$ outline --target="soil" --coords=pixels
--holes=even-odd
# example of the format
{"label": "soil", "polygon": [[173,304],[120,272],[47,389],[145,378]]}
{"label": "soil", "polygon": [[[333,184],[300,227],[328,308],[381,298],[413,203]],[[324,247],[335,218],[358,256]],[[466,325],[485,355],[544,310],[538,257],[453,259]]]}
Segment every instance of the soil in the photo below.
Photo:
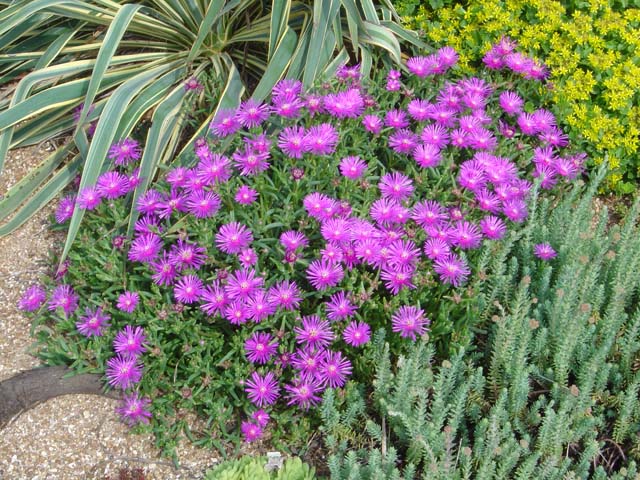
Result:
{"label": "soil", "polygon": [[[93,395],[66,395],[45,402],[17,417],[0,432],[0,478],[9,480],[28,479],[54,479],[58,480],[119,478],[124,473],[142,470],[145,479],[192,479],[203,478],[204,472],[219,461],[215,452],[197,448],[185,441],[181,442],[177,449],[179,464],[177,469],[170,460],[161,457],[151,435],[133,435],[114,412],[119,400]],[[0,381],[39,365],[39,361],[28,353],[32,343],[30,335],[30,321],[15,306],[24,291],[48,272],[50,253],[60,249],[65,234],[51,232],[48,228],[57,200],[38,213],[17,231],[0,239],[0,359]],[[50,152],[51,147],[44,145],[10,152],[3,171],[0,175],[0,195],[4,193]]]}

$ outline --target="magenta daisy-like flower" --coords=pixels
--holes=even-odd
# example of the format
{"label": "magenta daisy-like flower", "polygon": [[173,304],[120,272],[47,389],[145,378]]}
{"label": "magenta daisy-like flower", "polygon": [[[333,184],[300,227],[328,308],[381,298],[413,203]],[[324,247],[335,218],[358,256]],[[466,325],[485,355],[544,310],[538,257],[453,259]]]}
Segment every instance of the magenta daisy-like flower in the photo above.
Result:
{"label": "magenta daisy-like flower", "polygon": [[106,374],[108,382],[111,386],[125,390],[131,387],[135,384],[139,382],[142,376],[142,366],[138,361],[137,357],[133,356],[123,356],[119,354],[107,361]]}
{"label": "magenta daisy-like flower", "polygon": [[492,213],[497,213],[501,211],[501,202],[499,198],[490,190],[484,188],[479,191],[475,192],[475,199],[477,203],[478,208],[485,211]]}
{"label": "magenta daisy-like flower", "polygon": [[328,346],[333,341],[334,337],[333,331],[331,329],[329,322],[321,319],[318,315],[309,315],[302,317],[301,326],[294,327],[294,331],[296,334],[296,339],[297,343],[306,345],[312,348],[320,348]]}
{"label": "magenta daisy-like flower", "polygon": [[220,109],[210,126],[210,129],[212,133],[220,137],[225,137],[234,133],[240,129],[241,125],[236,116],[236,109]]}
{"label": "magenta daisy-like flower", "polygon": [[382,129],[383,125],[383,121],[377,116],[373,114],[368,114],[363,117],[362,121],[363,127],[364,125],[365,130],[376,135],[380,133]]}
{"label": "magenta daisy-like flower", "polygon": [[260,409],[258,410],[257,410],[251,414],[251,418],[258,423],[261,427],[265,427],[268,423],[270,419],[270,418],[269,414],[265,411],[261,409]]}
{"label": "magenta daisy-like flower", "polygon": [[242,300],[236,300],[230,302],[224,309],[224,318],[228,320],[232,325],[241,325],[245,323],[249,320],[249,310],[246,305]]}
{"label": "magenta daisy-like flower", "polygon": [[108,199],[114,199],[124,195],[129,192],[129,184],[128,177],[118,172],[113,171],[109,171],[104,173],[97,179],[96,190],[101,197]]}
{"label": "magenta daisy-like flower", "polygon": [[216,244],[220,250],[228,254],[237,254],[247,247],[253,240],[252,232],[244,225],[237,222],[232,222],[221,226],[216,236]]}
{"label": "magenta daisy-like flower", "polygon": [[535,256],[543,260],[549,260],[555,258],[557,255],[556,251],[552,247],[549,243],[543,243],[534,245],[534,252]]}
{"label": "magenta daisy-like flower", "polygon": [[171,191],[165,198],[158,210],[158,215],[160,219],[170,218],[173,213],[178,212],[187,212],[186,201],[186,196],[180,192],[176,189],[172,189]]}
{"label": "magenta daisy-like flower", "polygon": [[321,397],[317,395],[322,389],[318,381],[311,378],[306,379],[299,379],[291,385],[285,385],[285,389],[288,393],[287,397],[288,399],[287,405],[291,406],[295,405],[307,411],[310,407],[317,405],[321,401]]}
{"label": "magenta daisy-like flower", "polygon": [[239,253],[238,258],[240,263],[244,268],[248,268],[256,264],[258,259],[257,255],[253,249],[249,248],[245,248]]}
{"label": "magenta daisy-like flower", "polygon": [[367,164],[357,156],[349,156],[342,159],[339,166],[340,171],[343,176],[350,179],[354,180],[359,178],[363,175],[367,168]]}
{"label": "magenta daisy-like flower", "polygon": [[385,126],[390,127],[395,129],[409,127],[409,122],[406,114],[404,111],[397,109],[393,109],[386,112],[384,122]]}
{"label": "magenta daisy-like flower", "polygon": [[225,292],[230,300],[246,300],[256,292],[263,284],[263,278],[259,276],[256,276],[256,271],[253,269],[241,269],[234,272],[228,277]]}
{"label": "magenta daisy-like flower", "polygon": [[352,304],[344,291],[339,291],[331,296],[328,302],[325,303],[327,312],[327,318],[332,321],[337,321],[352,317],[356,312],[358,307]]}
{"label": "magenta daisy-like flower", "polygon": [[430,238],[425,241],[423,250],[427,257],[433,260],[439,259],[450,254],[451,252],[450,246],[445,240],[438,238]]}
{"label": "magenta daisy-like flower", "polygon": [[354,88],[336,93],[329,94],[324,97],[324,107],[328,113],[337,118],[357,118],[362,114],[365,108],[364,98],[362,96],[359,89],[355,88]]}
{"label": "magenta daisy-like flower", "polygon": [[167,252],[163,251],[162,257],[156,261],[149,263],[154,272],[152,276],[153,281],[158,285],[171,285],[177,275],[176,269],[170,260]]}
{"label": "magenta daisy-like flower", "polygon": [[127,324],[122,331],[118,332],[114,340],[113,345],[115,352],[122,355],[123,357],[130,356],[136,357],[147,351],[143,344],[146,339],[143,328],[138,326],[135,328]]}
{"label": "magenta daisy-like flower", "polygon": [[147,397],[139,397],[138,392],[132,392],[132,393],[125,395],[121,402],[120,406],[116,408],[116,412],[121,416],[124,422],[131,426],[140,423],[148,424],[152,414],[147,408],[151,403],[151,400]]}
{"label": "magenta daisy-like flower", "polygon": [[301,300],[300,290],[295,282],[287,280],[282,281],[277,283],[268,290],[268,298],[269,302],[276,307],[282,308],[286,310],[294,310],[298,308]]}
{"label": "magenta daisy-like flower", "polygon": [[215,192],[201,190],[192,192],[187,198],[186,205],[187,210],[197,218],[206,218],[214,216],[220,208],[221,204],[220,198]]}
{"label": "magenta daisy-like flower", "polygon": [[253,363],[263,364],[267,363],[276,352],[279,344],[278,342],[270,333],[258,332],[250,336],[245,342],[244,347],[246,355],[249,361]]}
{"label": "magenta daisy-like flower", "polygon": [[396,213],[400,207],[397,201],[389,198],[382,198],[377,200],[371,205],[369,213],[372,219],[380,225],[387,225],[391,223],[395,223],[397,217]]}
{"label": "magenta daisy-like flower", "polygon": [[474,249],[479,247],[482,241],[482,236],[478,227],[474,224],[467,221],[458,221],[453,229],[449,233],[449,238],[450,242],[453,246],[457,246],[462,249]]}
{"label": "magenta daisy-like flower", "polygon": [[339,245],[345,242],[348,242],[350,238],[351,220],[343,218],[334,218],[323,221],[321,228],[321,234],[325,240]]}
{"label": "magenta daisy-like flower", "polygon": [[77,308],[79,297],[70,285],[63,284],[56,287],[53,291],[48,303],[48,310],[54,311],[61,307],[68,318]]}
{"label": "magenta daisy-like flower", "polygon": [[335,352],[329,351],[325,356],[321,362],[318,371],[318,378],[320,381],[321,385],[327,386],[331,388],[339,388],[344,386],[348,377],[352,372],[352,367],[351,363],[348,359],[343,357],[342,352]]}
{"label": "magenta daisy-like flower", "polygon": [[177,167],[167,172],[166,181],[174,188],[181,188],[186,186],[188,177],[188,169],[184,167]]}
{"label": "magenta daisy-like flower", "polygon": [[240,428],[245,441],[245,442],[249,443],[258,440],[262,437],[263,433],[261,425],[255,422],[243,421]]}
{"label": "magenta daisy-like flower", "polygon": [[322,124],[311,126],[306,132],[303,140],[305,151],[309,152],[314,155],[330,155],[334,152],[340,136],[334,126],[329,123],[322,123]]}
{"label": "magenta daisy-like flower", "polygon": [[200,309],[208,315],[211,316],[218,314],[222,314],[224,309],[227,305],[229,300],[223,287],[217,282],[215,282],[211,285],[207,285],[201,295],[202,305],[201,303]]}
{"label": "magenta daisy-like flower", "polygon": [[441,149],[447,146],[449,142],[449,135],[447,129],[441,125],[436,124],[425,126],[420,136],[422,141],[426,144],[433,145]]}
{"label": "magenta daisy-like flower", "polygon": [[66,196],[61,199],[56,210],[55,215],[55,219],[58,224],[62,224],[68,220],[72,217],[74,212],[76,201],[76,196]]}
{"label": "magenta daisy-like flower", "polygon": [[199,300],[204,289],[202,280],[197,275],[186,275],[178,280],[174,288],[174,296],[176,300],[182,303],[189,304],[193,303]]}
{"label": "magenta daisy-like flower", "polygon": [[87,210],[93,210],[98,207],[102,200],[102,198],[95,187],[85,187],[80,191],[76,200],[77,206],[82,209]]}
{"label": "magenta daisy-like flower", "polygon": [[261,153],[256,151],[248,145],[245,149],[236,151],[233,155],[234,163],[240,170],[240,175],[245,176],[253,176],[268,169],[270,165],[268,161],[270,154],[268,153]]}
{"label": "magenta daisy-like flower", "polygon": [[366,323],[362,322],[352,321],[347,326],[343,332],[343,338],[346,344],[354,347],[358,347],[363,345],[369,342],[371,334],[370,326]]}
{"label": "magenta daisy-like flower", "polygon": [[188,269],[198,269],[207,261],[206,248],[198,246],[197,243],[190,243],[179,238],[177,244],[172,245],[169,254],[169,260],[175,267],[178,272]]}
{"label": "magenta daisy-like flower", "polygon": [[306,271],[309,282],[318,290],[323,291],[330,287],[336,286],[344,278],[344,272],[340,264],[329,262],[322,260],[314,260],[309,266]]}
{"label": "magenta daisy-like flower", "polygon": [[435,145],[429,144],[422,144],[415,147],[413,151],[413,157],[417,164],[422,168],[431,168],[435,167],[439,165],[442,159],[441,152],[440,148]]}
{"label": "magenta daisy-like flower", "polygon": [[517,115],[521,113],[524,102],[520,96],[514,92],[510,91],[503,91],[499,97],[499,105],[507,114],[512,115]]}
{"label": "magenta daisy-like flower", "polygon": [[420,250],[412,240],[398,239],[391,242],[389,246],[389,254],[390,258],[387,264],[394,268],[400,268],[414,265],[419,260],[420,254]]}
{"label": "magenta daisy-like flower", "polygon": [[247,394],[250,401],[259,407],[275,403],[279,396],[280,389],[276,378],[273,372],[268,372],[263,376],[256,372],[253,372],[250,379],[245,381],[245,391]]}
{"label": "magenta daisy-like flower", "polygon": [[516,198],[505,201],[503,204],[503,211],[504,215],[512,221],[516,223],[521,223],[527,218],[528,214],[527,207],[526,203],[523,200]]}
{"label": "magenta daisy-like flower", "polygon": [[397,295],[403,288],[413,289],[416,287],[412,282],[415,271],[413,266],[396,267],[396,268],[385,266],[383,268],[380,277],[384,282],[386,287],[393,295]]}
{"label": "magenta daisy-like flower", "polygon": [[418,203],[413,206],[411,214],[411,218],[420,226],[423,228],[434,226],[447,219],[447,215],[443,206],[436,201],[430,200],[426,200]]}
{"label": "magenta daisy-like flower", "polygon": [[18,303],[18,308],[24,311],[33,311],[37,310],[42,306],[46,299],[46,293],[44,289],[39,285],[32,285],[26,290],[21,298]]}
{"label": "magenta daisy-like flower", "polygon": [[137,262],[146,263],[150,262],[155,259],[162,248],[163,244],[162,239],[157,235],[150,233],[145,233],[135,238],[132,243],[128,255],[129,260]]}
{"label": "magenta daisy-like flower", "polygon": [[434,263],[434,270],[439,276],[441,281],[445,283],[450,284],[457,287],[466,280],[468,276],[471,272],[465,261],[456,255],[452,254],[447,256],[436,259]]}
{"label": "magenta daisy-like flower", "polygon": [[256,201],[258,195],[257,191],[245,185],[241,185],[237,190],[234,198],[236,202],[242,205],[249,205]]}
{"label": "magenta daisy-like flower", "polygon": [[278,138],[278,146],[284,154],[291,158],[302,158],[306,148],[305,140],[306,132],[303,127],[291,126],[283,129]]}
{"label": "magenta daisy-like flower", "polygon": [[157,217],[153,216],[144,216],[137,220],[134,226],[134,231],[141,233],[150,233],[157,234],[161,232],[162,228],[160,225],[160,221]]}
{"label": "magenta daisy-like flower", "polygon": [[118,297],[117,308],[122,311],[128,313],[132,313],[136,308],[139,302],[140,297],[138,293],[130,291],[126,291]]}
{"label": "magenta daisy-like flower", "polygon": [[308,239],[303,233],[298,231],[291,230],[281,234],[280,239],[280,243],[284,246],[287,251],[294,251],[300,248],[305,248],[308,244]]}
{"label": "magenta daisy-like flower", "polygon": [[256,323],[260,323],[274,313],[276,309],[274,305],[270,303],[266,292],[262,290],[256,290],[246,301],[246,308],[249,319]]}
{"label": "magenta daisy-like flower", "polygon": [[201,182],[206,185],[212,186],[219,183],[225,183],[231,178],[230,159],[224,155],[212,154],[210,158],[206,158],[200,161],[197,166],[195,172],[195,177]]}
{"label": "magenta daisy-like flower", "polygon": [[309,378],[314,380],[317,376],[319,367],[321,362],[326,354],[326,350],[320,349],[315,349],[306,347],[295,351],[291,361],[292,366],[299,372],[301,378],[305,379]]}
{"label": "magenta daisy-like flower", "polygon": [[389,147],[397,153],[402,154],[411,154],[417,146],[419,141],[419,136],[410,130],[408,129],[399,129],[389,136],[388,143]]}
{"label": "magenta daisy-like flower", "polygon": [[503,220],[493,215],[489,215],[480,220],[480,227],[482,231],[486,238],[493,240],[497,240],[503,238],[506,232],[507,227]]}
{"label": "magenta daisy-like flower", "polygon": [[382,176],[378,185],[382,196],[386,198],[390,198],[394,200],[399,201],[406,199],[412,194],[414,189],[413,184],[410,178],[398,172],[392,172]]}
{"label": "magenta daisy-like flower", "polygon": [[138,200],[136,207],[137,211],[144,215],[154,215],[162,206],[164,199],[162,195],[156,190],[150,189],[141,196]]}
{"label": "magenta daisy-like flower", "polygon": [[296,94],[288,93],[272,97],[273,111],[278,115],[284,118],[296,118],[300,116],[301,112],[305,105],[301,98]]}
{"label": "magenta daisy-like flower", "polygon": [[248,128],[257,127],[269,117],[269,106],[251,98],[241,104],[236,113],[236,118],[241,125]]}
{"label": "magenta daisy-like flower", "polygon": [[435,62],[432,58],[423,56],[419,56],[410,58],[407,62],[407,67],[410,72],[420,78],[423,78],[434,73],[436,68]]}
{"label": "magenta daisy-like flower", "polygon": [[115,165],[126,165],[131,163],[140,159],[141,155],[140,147],[138,142],[130,138],[126,138],[118,142],[113,144],[110,148],[108,155],[109,158],[114,160]]}
{"label": "magenta daisy-like flower", "polygon": [[360,240],[355,242],[355,251],[357,258],[368,264],[373,266],[377,266],[379,262],[380,256],[381,245],[379,241],[375,239],[366,239],[364,240]]}
{"label": "magenta daisy-like flower", "polygon": [[424,312],[423,310],[413,306],[401,306],[392,316],[392,331],[395,332],[400,333],[401,337],[408,338],[416,341],[416,335],[421,336],[426,332],[426,328],[429,324],[430,320],[424,316]]}
{"label": "magenta daisy-like flower", "polygon": [[102,336],[105,328],[109,326],[110,316],[102,311],[101,306],[92,311],[89,307],[85,309],[85,315],[81,316],[79,321],[76,323],[76,327],[81,334],[87,337],[96,336]]}

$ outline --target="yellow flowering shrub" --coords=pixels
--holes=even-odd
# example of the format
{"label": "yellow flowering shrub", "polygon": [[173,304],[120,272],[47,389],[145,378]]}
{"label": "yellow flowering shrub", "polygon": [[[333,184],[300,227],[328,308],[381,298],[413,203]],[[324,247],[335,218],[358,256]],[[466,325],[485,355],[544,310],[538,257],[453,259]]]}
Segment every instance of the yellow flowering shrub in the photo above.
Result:
{"label": "yellow flowering shrub", "polygon": [[630,193],[640,185],[640,33],[640,8],[630,7],[623,8],[619,3],[606,0],[589,0],[578,2],[563,2],[556,0],[469,0],[459,3],[454,0],[431,0],[427,3],[416,0],[398,0],[396,5],[409,27],[416,29],[435,46],[451,45],[461,54],[460,66],[467,72],[472,72],[493,43],[507,35],[518,42],[520,51],[544,62],[549,68],[556,113],[564,122],[565,129],[573,141],[589,154],[593,163],[608,161],[611,170],[606,187],[619,193]]}

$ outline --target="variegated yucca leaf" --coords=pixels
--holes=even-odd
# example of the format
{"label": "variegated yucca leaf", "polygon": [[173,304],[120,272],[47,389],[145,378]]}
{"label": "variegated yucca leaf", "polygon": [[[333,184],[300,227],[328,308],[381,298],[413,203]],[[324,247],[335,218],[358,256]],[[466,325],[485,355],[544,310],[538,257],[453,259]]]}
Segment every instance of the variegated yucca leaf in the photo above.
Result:
{"label": "variegated yucca leaf", "polygon": [[[37,144],[58,137],[68,137],[64,145],[0,198],[0,236],[11,232],[67,187],[77,174],[81,174],[80,188],[92,185],[108,165],[107,153],[111,144],[131,134],[143,117],[152,119],[146,138],[141,167],[145,180],[135,191],[133,204],[153,180],[161,165],[173,162],[186,163],[196,137],[205,135],[209,124],[219,109],[236,107],[246,94],[264,100],[276,82],[285,77],[301,79],[308,88],[320,77],[331,74],[342,64],[350,60],[362,63],[364,75],[371,70],[376,49],[398,64],[401,57],[399,39],[421,46],[416,36],[401,27],[391,2],[367,0],[147,0],[134,3],[112,0],[0,0],[0,80],[5,87],[0,94],[0,174],[9,149]],[[191,77],[202,83],[211,78],[222,90],[218,105],[204,105],[205,95],[196,93],[200,109],[212,112],[200,119],[202,123],[188,139],[183,105],[188,95],[183,85]],[[72,217],[62,259],[68,254],[82,220],[83,212],[77,208]],[[97,122],[93,138],[88,139],[86,129],[90,122]],[[129,223],[129,234],[136,217],[134,208]],[[245,85],[255,86],[251,92]]]}

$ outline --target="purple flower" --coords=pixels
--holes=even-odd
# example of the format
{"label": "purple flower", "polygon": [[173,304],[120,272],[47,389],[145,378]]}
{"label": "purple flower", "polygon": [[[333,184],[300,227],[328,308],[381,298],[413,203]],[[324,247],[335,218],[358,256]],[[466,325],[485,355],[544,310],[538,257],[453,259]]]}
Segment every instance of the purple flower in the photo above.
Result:
{"label": "purple flower", "polygon": [[115,352],[122,355],[124,357],[130,356],[137,357],[146,351],[146,349],[143,345],[143,343],[146,339],[143,328],[138,326],[134,328],[127,324],[122,331],[118,332],[114,340],[113,345]]}
{"label": "purple flower", "polygon": [[436,260],[448,255],[451,253],[450,247],[448,243],[444,240],[439,238],[430,238],[426,240],[423,250],[426,256],[432,260]]}
{"label": "purple flower", "polygon": [[367,164],[363,161],[357,156],[349,156],[342,159],[339,166],[341,174],[345,177],[354,180],[360,178],[367,169]]}
{"label": "purple flower", "polygon": [[193,303],[199,300],[203,292],[203,284],[201,279],[195,275],[186,275],[179,279],[174,288],[174,296],[178,302],[189,304]]}
{"label": "purple flower", "polygon": [[247,247],[253,240],[252,232],[244,225],[237,222],[232,222],[221,226],[216,236],[216,244],[220,250],[228,254],[235,254],[240,252]]}
{"label": "purple flower", "polygon": [[232,155],[236,166],[240,168],[240,175],[245,176],[253,176],[268,169],[270,165],[268,161],[270,154],[268,153],[261,153],[254,150],[248,146],[243,150],[238,150]]}
{"label": "purple flower", "polygon": [[245,269],[251,266],[255,265],[258,259],[257,255],[253,249],[249,248],[244,248],[240,253],[238,257],[241,264]]}
{"label": "purple flower", "polygon": [[331,296],[329,301],[325,303],[327,312],[327,318],[332,321],[337,321],[352,317],[357,310],[357,306],[352,304],[346,295],[344,291],[339,291]]}
{"label": "purple flower", "polygon": [[379,134],[381,131],[383,126],[383,122],[380,118],[373,114],[368,114],[363,117],[362,123],[366,130],[371,133],[375,135]]}
{"label": "purple flower", "polygon": [[321,320],[319,316],[315,315],[303,316],[300,327],[294,327],[297,343],[306,345],[312,348],[328,346],[334,338],[329,322],[325,320]]}
{"label": "purple flower", "polygon": [[107,361],[106,374],[109,383],[112,387],[116,387],[125,390],[139,382],[142,376],[142,365],[138,363],[137,357],[133,356],[123,356],[118,354],[118,355],[112,358]]}
{"label": "purple flower", "polygon": [[535,256],[543,260],[549,260],[555,258],[557,255],[556,251],[552,247],[549,243],[543,243],[534,245],[534,252]]}
{"label": "purple flower", "polygon": [[132,426],[138,423],[148,424],[149,420],[152,416],[151,412],[146,408],[150,405],[151,401],[148,397],[139,397],[138,392],[132,392],[132,393],[125,395],[119,407],[116,408],[116,411],[128,425]]}
{"label": "purple flower", "polygon": [[382,176],[378,185],[382,196],[386,198],[390,198],[397,201],[400,201],[410,197],[414,189],[412,182],[410,178],[398,172],[391,172],[393,173],[388,173]]}
{"label": "purple flower", "polygon": [[279,136],[278,146],[287,157],[294,158],[302,158],[306,148],[305,140],[306,132],[303,127],[291,126],[283,129]]}
{"label": "purple flower", "polygon": [[256,271],[253,269],[241,269],[234,272],[228,277],[225,292],[230,300],[246,300],[256,292],[263,284],[263,278],[256,275]]}
{"label": "purple flower", "polygon": [[245,185],[241,185],[238,189],[234,197],[235,201],[241,205],[248,205],[253,203],[257,199],[258,195],[257,191]]}
{"label": "purple flower", "polygon": [[177,274],[175,267],[170,260],[167,252],[163,252],[162,256],[159,260],[149,263],[154,272],[152,276],[153,281],[158,285],[171,285],[173,282]]}
{"label": "purple flower", "polygon": [[101,197],[108,199],[114,199],[127,194],[130,188],[128,177],[118,172],[113,171],[109,171],[104,173],[97,179],[96,190]]}
{"label": "purple flower", "polygon": [[324,99],[324,106],[328,113],[337,118],[357,118],[362,114],[365,108],[364,100],[358,88],[350,88],[352,89],[332,94],[326,95]]}
{"label": "purple flower", "polygon": [[220,137],[225,137],[234,133],[240,129],[241,125],[236,117],[236,109],[220,109],[211,124],[210,129],[212,133]]}
{"label": "purple flower", "polygon": [[435,145],[429,144],[424,144],[422,145],[418,145],[414,148],[413,153],[413,157],[417,164],[422,168],[432,168],[438,166],[442,160],[440,148]]}
{"label": "purple flower", "polygon": [[420,226],[423,228],[434,226],[447,219],[446,213],[444,209],[437,201],[431,200],[426,200],[418,203],[413,206],[411,214],[411,219],[415,221]]}
{"label": "purple flower", "polygon": [[51,297],[48,304],[48,308],[50,311],[54,311],[59,308],[62,308],[67,318],[77,309],[79,297],[70,285],[63,284],[56,287],[52,293]]}
{"label": "purple flower", "polygon": [[245,323],[249,320],[249,310],[246,304],[241,300],[236,300],[230,302],[224,309],[224,318],[228,320],[232,325],[241,325]]}
{"label": "purple flower", "polygon": [[270,405],[275,403],[279,396],[279,390],[278,382],[273,372],[268,372],[263,376],[256,372],[253,372],[251,378],[245,381],[245,392],[247,392],[248,397],[251,402],[260,407],[264,405]]}
{"label": "purple flower", "polygon": [[263,433],[261,425],[255,422],[243,421],[241,424],[241,432],[244,438],[245,442],[252,442],[258,440],[262,437]]}
{"label": "purple flower", "polygon": [[288,93],[280,95],[272,96],[273,107],[273,111],[278,115],[284,118],[295,118],[300,117],[301,111],[304,107],[304,103],[298,95],[299,94]]}
{"label": "purple flower", "polygon": [[126,138],[118,142],[113,144],[110,148],[108,155],[109,158],[114,160],[115,165],[124,166],[140,159],[141,155],[140,147],[138,142],[130,138]]}
{"label": "purple flower", "polygon": [[396,268],[390,268],[385,266],[382,270],[380,277],[385,283],[385,286],[392,294],[397,295],[402,288],[406,287],[414,290],[415,286],[412,281],[415,270],[413,266],[407,266]]}
{"label": "purple flower", "polygon": [[253,363],[264,364],[268,362],[272,356],[276,353],[279,343],[270,333],[258,332],[250,336],[245,342],[244,347],[246,355],[249,361]]}
{"label": "purple flower", "polygon": [[326,354],[326,350],[306,347],[296,351],[293,356],[291,362],[292,366],[299,372],[301,378],[306,379],[306,378],[315,379],[317,376],[320,364]]}
{"label": "purple flower", "polygon": [[308,239],[303,233],[298,231],[291,230],[281,234],[280,239],[280,243],[284,246],[287,251],[294,251],[300,248],[306,247],[308,244]]}
{"label": "purple flower", "polygon": [[418,144],[419,138],[417,134],[408,129],[399,129],[389,136],[388,144],[391,149],[400,154],[410,154],[414,151]]}
{"label": "purple flower", "polygon": [[212,285],[206,286],[201,295],[201,299],[203,302],[200,309],[208,315],[211,316],[218,314],[222,314],[224,309],[227,305],[229,300],[224,289],[217,281]]}
{"label": "purple flower", "polygon": [[438,61],[436,57],[430,56],[427,57],[421,56],[410,58],[407,62],[407,67],[410,72],[420,78],[423,78],[429,75],[434,74],[438,66],[437,63]]}
{"label": "purple flower", "polygon": [[139,302],[140,297],[138,293],[130,291],[126,291],[120,295],[117,302],[117,307],[118,309],[127,313],[132,313],[136,308]]}
{"label": "purple flower", "polygon": [[220,208],[221,202],[220,198],[215,192],[201,190],[199,191],[194,191],[187,197],[186,206],[189,212],[193,214],[197,218],[206,218],[214,216]]}
{"label": "purple flower", "polygon": [[98,307],[95,311],[88,308],[85,309],[85,313],[76,324],[78,331],[83,335],[87,337],[96,336],[103,336],[103,329],[109,326],[110,316],[102,311],[102,307]]}
{"label": "purple flower", "polygon": [[514,92],[510,91],[503,91],[499,97],[499,102],[500,106],[507,114],[512,115],[517,115],[521,113],[524,102],[522,98]]}
{"label": "purple flower", "polygon": [[161,194],[155,190],[151,189],[144,193],[138,200],[136,208],[141,213],[145,215],[153,215],[162,207],[163,203],[163,198]]}
{"label": "purple flower", "polygon": [[200,247],[195,243],[191,243],[178,239],[177,244],[172,245],[169,254],[169,260],[175,267],[178,272],[188,269],[199,269],[204,264],[207,259],[206,251],[206,247]]}
{"label": "purple flower", "polygon": [[236,118],[241,125],[248,128],[257,127],[269,117],[269,107],[265,104],[258,102],[252,98],[249,99],[241,104],[236,113]]}
{"label": "purple flower", "polygon": [[503,238],[506,232],[506,226],[503,220],[498,217],[492,215],[488,215],[480,221],[480,227],[483,233],[488,239],[497,240]]}
{"label": "purple flower", "polygon": [[286,310],[294,310],[298,308],[301,298],[299,289],[295,282],[292,282],[288,280],[285,280],[277,283],[268,290],[268,302],[277,307],[280,307]]}
{"label": "purple flower", "polygon": [[447,146],[449,142],[449,135],[446,128],[438,124],[426,125],[422,131],[420,138],[426,144],[433,145],[441,149]]}
{"label": "purple flower", "polygon": [[285,385],[285,389],[288,393],[288,399],[287,406],[295,405],[307,411],[310,407],[319,403],[322,399],[316,394],[321,392],[321,387],[316,380],[310,378],[308,379],[300,379],[291,385]]}
{"label": "purple flower", "polygon": [[440,279],[444,282],[453,285],[455,288],[465,281],[470,273],[470,271],[466,263],[461,258],[454,254],[449,255],[435,260],[434,271],[439,274]]}
{"label": "purple flower", "polygon": [[370,338],[371,330],[368,324],[363,322],[351,321],[347,326],[343,332],[343,338],[346,343],[354,347],[358,347],[363,345],[369,342]]}
{"label": "purple flower", "polygon": [[261,409],[257,410],[251,414],[251,418],[257,422],[261,427],[265,427],[268,423],[270,419],[270,417],[268,413]]}
{"label": "purple flower", "polygon": [[225,183],[231,178],[230,163],[230,159],[224,155],[212,154],[210,158],[206,158],[200,161],[197,166],[194,174],[186,176],[185,185],[189,178],[194,178],[206,185],[212,186],[219,183]]}
{"label": "purple flower", "polygon": [[155,259],[162,248],[163,244],[162,239],[157,235],[150,233],[145,233],[135,238],[132,243],[128,255],[129,260],[144,263],[148,263]]}
{"label": "purple flower", "polygon": [[25,291],[18,304],[18,308],[24,311],[33,311],[38,310],[42,306],[46,299],[46,293],[44,289],[39,285],[32,285]]}
{"label": "purple flower", "polygon": [[101,202],[102,198],[95,187],[84,187],[80,192],[77,198],[76,202],[79,208],[86,210],[94,210]]}
{"label": "purple flower", "polygon": [[387,111],[384,121],[385,126],[390,127],[395,129],[400,128],[404,128],[409,126],[409,122],[406,115],[404,111],[397,109],[394,109]]}
{"label": "purple flower", "polygon": [[478,227],[474,224],[467,221],[458,221],[453,229],[449,233],[449,238],[452,245],[457,246],[462,249],[474,249],[479,247],[482,241],[482,236]]}
{"label": "purple flower", "polygon": [[194,91],[198,92],[203,90],[204,86],[200,83],[196,77],[191,77],[184,82],[184,87],[185,91],[189,92],[190,91]]}
{"label": "purple flower", "polygon": [[315,289],[322,291],[330,287],[336,286],[344,278],[344,272],[340,264],[331,263],[324,260],[314,260],[309,266],[306,271],[309,282],[313,285]]}
{"label": "purple flower", "polygon": [[403,267],[415,265],[420,257],[420,251],[412,240],[399,239],[391,242],[389,246],[389,257],[388,265],[394,268],[403,268]]}
{"label": "purple flower", "polygon": [[334,126],[328,123],[322,123],[322,124],[311,126],[306,132],[304,138],[304,149],[314,155],[330,155],[334,152],[340,136]]}
{"label": "purple flower", "polygon": [[302,93],[303,85],[301,81],[293,79],[284,79],[277,82],[275,86],[273,87],[272,94],[274,97],[278,97],[286,95],[298,95]]}
{"label": "purple flower", "polygon": [[61,199],[55,213],[55,219],[58,224],[62,224],[68,220],[72,217],[74,212],[76,201],[76,196],[66,196]]}
{"label": "purple flower", "polygon": [[424,311],[414,306],[401,306],[392,316],[392,331],[400,333],[401,337],[410,338],[416,341],[416,335],[422,336],[426,332],[426,328],[430,323],[429,319],[424,316]]}
{"label": "purple flower", "polygon": [[352,368],[351,363],[348,359],[343,357],[341,352],[333,352],[329,351],[324,357],[318,369],[318,378],[322,385],[326,385],[332,388],[336,388],[343,387],[346,382],[347,377],[352,374]]}
{"label": "purple flower", "polygon": [[246,308],[248,317],[255,323],[259,323],[274,313],[276,309],[275,305],[271,304],[268,299],[267,293],[262,290],[258,290],[251,295],[246,301]]}

